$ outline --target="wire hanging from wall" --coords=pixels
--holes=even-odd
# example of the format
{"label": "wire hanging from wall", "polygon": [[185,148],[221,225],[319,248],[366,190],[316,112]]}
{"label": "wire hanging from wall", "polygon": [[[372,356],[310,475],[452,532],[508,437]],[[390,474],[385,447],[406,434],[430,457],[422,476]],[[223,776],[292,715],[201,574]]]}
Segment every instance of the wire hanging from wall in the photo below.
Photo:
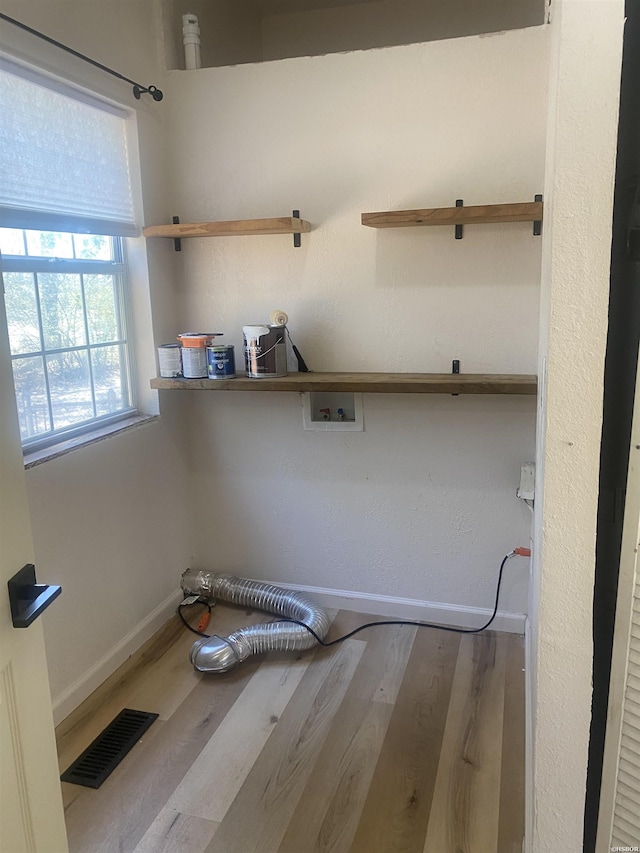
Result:
{"label": "wire hanging from wall", "polygon": [[109,74],[126,82],[132,85],[135,98],[139,100],[142,94],[150,94],[155,101],[161,101],[163,98],[163,92],[155,86],[151,86],[145,87],[114,70],[69,47],[58,41],[5,14],[0,12],[0,18],[45,41],[104,71]]}

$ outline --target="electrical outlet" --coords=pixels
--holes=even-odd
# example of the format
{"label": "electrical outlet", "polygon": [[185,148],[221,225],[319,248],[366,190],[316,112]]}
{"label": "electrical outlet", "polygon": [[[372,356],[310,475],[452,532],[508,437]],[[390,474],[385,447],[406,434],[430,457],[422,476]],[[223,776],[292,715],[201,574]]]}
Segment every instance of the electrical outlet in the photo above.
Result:
{"label": "electrical outlet", "polygon": [[520,484],[516,493],[517,497],[523,500],[534,500],[535,496],[535,463],[524,463],[521,467]]}

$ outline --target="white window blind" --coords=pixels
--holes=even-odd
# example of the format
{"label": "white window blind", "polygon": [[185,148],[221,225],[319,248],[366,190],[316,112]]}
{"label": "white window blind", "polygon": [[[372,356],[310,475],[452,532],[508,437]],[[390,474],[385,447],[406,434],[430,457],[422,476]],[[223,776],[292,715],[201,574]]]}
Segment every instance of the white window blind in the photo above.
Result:
{"label": "white window blind", "polygon": [[619,760],[612,833],[611,845],[631,848],[639,844],[640,840],[640,578],[636,578],[633,600],[627,663],[627,678],[622,713],[622,727],[619,751]]}
{"label": "white window blind", "polygon": [[5,60],[0,60],[0,226],[133,237],[137,232],[131,188],[127,139],[127,114],[111,105]]}
{"label": "white window blind", "polygon": [[640,467],[636,449],[640,444],[640,367],[637,372],[633,421],[632,425],[623,528],[620,557],[606,732],[602,768],[596,850],[636,850],[640,842],[640,555],[637,548],[640,537]]}

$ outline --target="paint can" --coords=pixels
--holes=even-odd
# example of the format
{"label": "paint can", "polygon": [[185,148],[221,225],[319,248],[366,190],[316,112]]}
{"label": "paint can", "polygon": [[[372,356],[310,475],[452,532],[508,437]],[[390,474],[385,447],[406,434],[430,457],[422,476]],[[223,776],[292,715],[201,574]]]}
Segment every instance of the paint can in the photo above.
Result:
{"label": "paint can", "polygon": [[270,325],[258,324],[243,326],[246,375],[251,378],[270,378],[286,376],[287,372],[286,341],[285,342],[286,327],[282,325]]}
{"label": "paint can", "polygon": [[207,346],[207,361],[208,377],[211,379],[229,379],[235,377],[235,366],[234,347],[230,345]]}
{"label": "paint can", "polygon": [[184,378],[207,378],[207,357],[206,348],[212,344],[215,338],[222,333],[182,333],[177,338],[182,345],[182,358],[183,374]]}
{"label": "paint can", "polygon": [[157,349],[158,356],[159,376],[163,378],[177,378],[182,377],[182,361],[181,348],[180,344],[173,343],[171,344],[160,345]]}

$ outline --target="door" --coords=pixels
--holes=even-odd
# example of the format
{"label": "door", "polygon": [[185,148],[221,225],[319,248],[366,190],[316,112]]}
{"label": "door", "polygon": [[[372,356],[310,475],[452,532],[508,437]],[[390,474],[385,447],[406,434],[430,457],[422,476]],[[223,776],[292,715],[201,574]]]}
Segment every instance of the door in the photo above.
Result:
{"label": "door", "polygon": [[26,628],[15,629],[12,624],[8,594],[7,581],[26,564],[33,562],[31,532],[28,510],[25,478],[12,376],[4,301],[4,288],[0,285],[0,853],[66,853],[67,845],[54,735],[53,720],[41,618]]}
{"label": "door", "polygon": [[638,559],[640,544],[640,363],[637,373],[620,563],[605,742],[602,773],[596,849],[597,853],[608,853],[612,849],[637,849],[640,842],[640,579]]}

